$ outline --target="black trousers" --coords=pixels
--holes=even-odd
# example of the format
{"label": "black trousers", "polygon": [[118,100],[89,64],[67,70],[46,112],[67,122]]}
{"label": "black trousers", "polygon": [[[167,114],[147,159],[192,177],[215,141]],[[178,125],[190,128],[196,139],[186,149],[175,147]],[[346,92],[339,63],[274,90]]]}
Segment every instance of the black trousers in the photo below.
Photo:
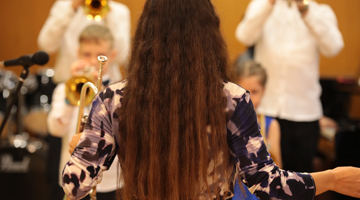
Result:
{"label": "black trousers", "polygon": [[62,140],[60,137],[55,137],[49,134],[48,135],[47,139],[48,143],[48,147],[47,168],[47,176],[49,188],[49,195],[48,199],[51,200],[63,200],[64,194],[63,190],[59,185],[59,166],[61,150]]}
{"label": "black trousers", "polygon": [[320,133],[320,129],[318,120],[310,122],[295,122],[277,118],[280,125],[281,135],[281,151],[282,155],[283,169],[287,170],[291,170],[299,172],[313,172],[313,166],[312,161],[316,154]]}

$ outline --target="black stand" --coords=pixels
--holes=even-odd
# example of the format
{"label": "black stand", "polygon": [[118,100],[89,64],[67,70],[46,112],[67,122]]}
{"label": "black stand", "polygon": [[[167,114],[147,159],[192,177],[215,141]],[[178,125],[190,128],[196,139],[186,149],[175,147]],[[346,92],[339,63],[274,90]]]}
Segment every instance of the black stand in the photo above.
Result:
{"label": "black stand", "polygon": [[11,102],[10,103],[7,108],[6,113],[2,122],[0,129],[0,137],[2,133],[8,119],[10,115],[12,108],[14,105],[16,101],[21,88],[22,88],[22,86],[29,73],[29,69],[28,71],[29,66],[28,65],[23,67],[25,68],[23,69],[19,78],[19,80],[15,93],[13,93],[13,97]]}

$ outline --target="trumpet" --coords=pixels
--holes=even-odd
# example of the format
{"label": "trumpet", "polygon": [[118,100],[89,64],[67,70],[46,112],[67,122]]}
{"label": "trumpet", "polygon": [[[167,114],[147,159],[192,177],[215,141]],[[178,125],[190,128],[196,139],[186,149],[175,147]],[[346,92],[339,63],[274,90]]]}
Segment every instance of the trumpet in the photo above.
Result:
{"label": "trumpet", "polygon": [[290,8],[292,2],[294,2],[299,6],[304,6],[308,5],[310,0],[284,0],[287,1],[287,2]]}
{"label": "trumpet", "polygon": [[[96,87],[91,81],[83,83],[81,90],[79,102],[78,104],[79,108],[78,116],[77,121],[76,131],[75,135],[83,131],[84,125],[88,117],[88,116],[83,114],[85,106],[85,99],[91,98],[92,100],[94,97],[99,91],[102,85],[102,76],[103,66],[105,65],[107,61],[107,57],[105,56],[99,56],[97,57],[99,64],[99,71],[98,76],[97,83]],[[96,187],[95,185],[89,193],[90,197],[91,200],[96,200]],[[94,95],[90,97],[89,98],[88,90],[90,88]]]}
{"label": "trumpet", "polygon": [[[95,86],[91,81],[84,83],[81,89],[80,97],[79,102],[79,111],[77,124],[76,133],[79,133],[83,131],[80,129],[82,120],[81,121],[83,114],[85,106],[85,101],[88,97],[87,96],[88,89],[91,89],[93,92],[94,94],[95,95],[90,98],[93,99],[94,97],[99,91],[102,85],[102,77],[103,67],[107,61],[107,57],[105,56],[98,56],[99,68],[98,74],[97,85]],[[85,116],[86,118],[88,117],[86,116]]]}
{"label": "trumpet", "polygon": [[105,17],[110,10],[110,8],[107,0],[85,0],[83,7],[84,12],[89,20],[92,20],[99,21]]}
{"label": "trumpet", "polygon": [[[65,84],[65,90],[66,98],[68,101],[69,105],[79,106],[80,104],[81,91],[83,86],[85,83],[90,82],[94,83],[96,81],[92,78],[91,74],[95,69],[95,67],[90,67],[83,71],[83,74],[81,75],[74,76],[67,80]],[[95,94],[93,90],[86,90],[86,96],[84,99],[84,105],[86,106],[90,105]]]}

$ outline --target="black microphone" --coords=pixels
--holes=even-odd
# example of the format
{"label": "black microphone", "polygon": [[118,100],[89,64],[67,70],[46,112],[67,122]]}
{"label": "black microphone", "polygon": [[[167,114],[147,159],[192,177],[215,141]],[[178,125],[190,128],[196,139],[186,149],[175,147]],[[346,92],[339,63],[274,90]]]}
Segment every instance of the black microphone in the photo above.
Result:
{"label": "black microphone", "polygon": [[49,56],[46,52],[42,51],[38,51],[32,55],[24,55],[18,58],[9,60],[1,61],[0,62],[0,67],[7,67],[20,65],[25,66],[30,66],[34,64],[39,65],[45,65],[49,60]]}

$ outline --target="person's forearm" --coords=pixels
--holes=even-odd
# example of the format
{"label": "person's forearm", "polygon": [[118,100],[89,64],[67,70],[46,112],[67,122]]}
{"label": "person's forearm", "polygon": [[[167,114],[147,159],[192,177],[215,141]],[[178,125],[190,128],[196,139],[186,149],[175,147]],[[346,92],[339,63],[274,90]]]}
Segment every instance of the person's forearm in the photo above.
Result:
{"label": "person's forearm", "polygon": [[107,21],[107,25],[112,28],[112,32],[115,41],[114,46],[117,51],[116,59],[115,62],[120,65],[124,65],[126,63],[128,54],[130,48],[131,28],[131,24],[130,11],[127,7],[123,6],[115,6],[115,4],[112,10],[112,13],[108,15],[106,19]]}
{"label": "person's forearm", "polygon": [[38,38],[38,42],[39,48],[48,52],[53,53],[57,51],[60,46],[64,34],[66,29],[72,18],[75,13],[71,5],[71,2],[61,1],[55,3],[50,12],[50,14],[40,32]]}
{"label": "person's forearm", "polygon": [[55,136],[60,137],[61,137],[67,133],[68,128],[69,124],[72,119],[72,118],[76,118],[73,115],[75,107],[67,104],[65,100],[66,97],[65,92],[65,84],[58,84],[53,93],[52,98],[51,109],[47,117],[47,125],[50,133]]}
{"label": "person's forearm", "polygon": [[331,190],[341,194],[357,198],[360,198],[360,168],[354,167],[337,167],[337,168],[320,172],[312,173],[311,174],[314,180],[316,188],[316,195],[320,194],[326,191]]}
{"label": "person's forearm", "polygon": [[342,35],[340,31],[337,26],[337,20],[335,15],[331,8],[327,6],[323,5],[319,5],[314,3],[310,3],[308,9],[309,9],[306,14],[303,18],[305,23],[310,30],[313,35],[322,54],[327,57],[331,57],[337,55],[344,46]]}
{"label": "person's forearm", "polygon": [[260,37],[265,23],[271,13],[274,5],[267,0],[263,0],[265,1],[251,1],[246,11],[244,19],[241,22],[238,26],[236,30],[235,36],[239,41],[248,46],[250,46],[254,44]]}
{"label": "person's forearm", "polygon": [[333,190],[334,186],[335,178],[332,170],[328,170],[324,171],[311,173],[311,175],[313,178],[315,183],[316,189],[316,195],[318,195],[329,190]]}

